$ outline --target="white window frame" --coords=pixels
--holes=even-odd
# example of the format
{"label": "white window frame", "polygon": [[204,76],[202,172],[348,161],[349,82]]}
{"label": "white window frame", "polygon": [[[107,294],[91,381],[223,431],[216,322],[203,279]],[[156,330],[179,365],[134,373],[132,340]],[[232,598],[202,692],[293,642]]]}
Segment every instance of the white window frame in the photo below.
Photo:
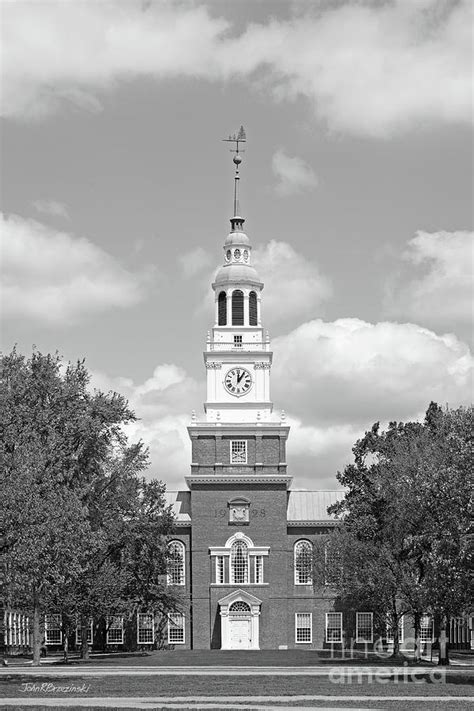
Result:
{"label": "white window frame", "polygon": [[[248,451],[247,440],[230,440],[230,464],[247,464],[248,460]],[[236,448],[236,451],[233,451],[233,445],[244,445],[240,453]],[[243,455],[242,461],[238,461],[234,459],[234,455],[239,455],[239,453]]]}
{"label": "white window frame", "polygon": [[[76,626],[75,637],[76,645],[82,645],[82,629],[79,621]],[[91,620],[88,627],[87,636],[87,641],[88,645],[93,645],[93,621]]]}
{"label": "white window frame", "polygon": [[[62,628],[62,623],[61,614],[45,614],[44,619],[45,645],[48,646],[54,646],[61,645],[63,637]],[[52,640],[48,639],[49,633],[59,630],[59,640]],[[55,623],[53,627],[52,624],[53,618]]]}
{"label": "white window frame", "polygon": [[[433,643],[434,639],[434,620],[432,616],[428,614],[426,614],[421,617],[420,624],[420,641],[423,643]],[[431,633],[429,639],[424,633],[424,631],[429,632],[428,625],[430,625],[430,629]],[[427,620],[429,624],[424,624]]]}
{"label": "white window frame", "polygon": [[234,344],[234,348],[239,348],[240,350],[243,346],[243,339],[242,335],[234,335],[233,339],[234,341],[233,346]]}
{"label": "white window frame", "polygon": [[[404,641],[404,615],[402,615],[398,623],[398,630],[399,644],[402,644]],[[387,620],[386,627],[386,640],[387,644],[394,644],[394,639],[393,630],[389,627],[389,623]]]}
{"label": "white window frame", "polygon": [[250,557],[251,562],[253,558],[253,564],[251,563],[253,570],[253,584],[262,584],[264,579],[264,557],[259,555],[255,555]]}
{"label": "white window frame", "polygon": [[307,539],[300,539],[294,543],[294,585],[302,586],[313,585],[312,565],[309,575],[309,579],[307,581],[301,582],[300,577],[300,572],[297,566],[297,551],[298,547],[302,544],[308,544],[310,547],[310,555],[312,556],[314,552],[314,548],[312,542]]}
{"label": "white window frame", "polygon": [[225,585],[225,573],[226,561],[227,557],[222,555],[215,555],[215,584],[221,585]]}
{"label": "white window frame", "polygon": [[[234,585],[245,585],[250,583],[250,574],[251,558],[249,554],[249,547],[246,541],[240,540],[242,539],[237,539],[232,543],[230,553],[230,583]],[[240,547],[241,546],[236,544],[242,544],[245,549],[245,558],[244,579],[236,581],[234,561],[232,552],[234,548]]]}
{"label": "white window frame", "polygon": [[[358,611],[356,614],[356,643],[363,644],[369,644],[373,643],[373,631],[374,633],[373,624],[373,612]],[[363,616],[370,621],[370,639],[360,638],[359,629],[364,626],[360,624],[360,620]]]}
{"label": "white window frame", "polygon": [[[325,639],[326,643],[333,644],[342,644],[343,640],[343,625],[342,612],[327,612],[325,616]],[[328,623],[329,619],[334,619],[337,615],[337,619],[338,617],[340,623],[338,628],[340,633],[340,639],[336,640],[328,639],[328,631],[329,627]],[[333,625],[331,629],[336,629]]]}
{"label": "white window frame", "polygon": [[[313,628],[312,619],[312,612],[295,612],[295,644],[312,644],[312,626]],[[301,640],[298,639],[298,630],[309,630],[309,639]],[[298,625],[299,618],[303,617],[308,618],[309,616],[309,626],[307,625],[304,626]]]}
{"label": "white window frame", "polygon": [[[185,640],[186,636],[185,633],[186,625],[186,621],[184,613],[168,613],[168,644],[185,644]],[[170,637],[170,633],[173,628],[172,625],[172,618],[179,618],[182,622],[182,627],[178,628],[176,625],[174,629],[182,629],[182,640],[172,640]]]}
{"label": "white window frame", "polygon": [[[137,613],[137,644],[142,645],[153,645],[155,640],[155,632],[154,617],[153,613],[142,612],[144,613]],[[146,631],[144,632],[148,632],[151,630],[151,640],[149,639],[145,641],[140,638],[140,633]],[[141,624],[141,618],[146,618],[151,619],[151,628],[148,626],[143,627]]]}
{"label": "white window frame", "polygon": [[[117,615],[112,615],[106,617],[106,645],[123,645],[124,641],[124,620],[123,616]],[[115,633],[118,629],[121,632],[120,641],[110,639],[110,634],[113,630]],[[120,620],[120,625],[115,623]]]}
{"label": "white window frame", "polygon": [[[178,539],[174,539],[168,543],[168,550],[172,546],[177,546],[180,548],[181,562],[180,578],[180,582],[173,582],[171,578],[171,574],[168,570],[167,578],[167,582],[169,586],[173,586],[181,587],[186,585],[186,549],[184,543]],[[173,564],[170,560],[168,564]]]}

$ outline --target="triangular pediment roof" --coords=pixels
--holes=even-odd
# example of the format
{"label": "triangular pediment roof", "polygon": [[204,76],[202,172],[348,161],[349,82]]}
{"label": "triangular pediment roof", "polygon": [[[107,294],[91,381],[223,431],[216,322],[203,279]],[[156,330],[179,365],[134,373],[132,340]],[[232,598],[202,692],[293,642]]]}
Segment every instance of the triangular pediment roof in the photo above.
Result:
{"label": "triangular pediment roof", "polygon": [[218,601],[219,605],[228,606],[235,602],[240,601],[245,602],[250,605],[261,605],[262,601],[255,596],[248,592],[239,588],[238,590],[233,591]]}

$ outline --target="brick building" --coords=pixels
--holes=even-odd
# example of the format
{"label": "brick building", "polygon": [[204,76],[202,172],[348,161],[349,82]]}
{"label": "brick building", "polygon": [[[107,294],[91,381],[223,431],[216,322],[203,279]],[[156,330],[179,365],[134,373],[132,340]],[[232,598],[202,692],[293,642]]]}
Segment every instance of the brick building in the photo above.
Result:
{"label": "brick building", "polygon": [[[237,649],[320,648],[330,643],[341,643],[344,635],[342,613],[334,610],[334,596],[328,586],[318,592],[313,587],[311,577],[312,546],[316,537],[326,534],[334,524],[326,509],[343,495],[341,491],[291,491],[292,478],[287,471],[286,448],[289,431],[284,412],[274,410],[270,395],[272,353],[268,333],[264,330],[262,318],[262,283],[252,260],[252,245],[244,230],[244,219],[239,215],[238,190],[240,156],[237,150],[234,160],[235,168],[234,215],[231,219],[231,230],[224,243],[222,265],[218,270],[213,284],[215,307],[214,325],[208,334],[204,356],[207,379],[207,396],[202,420],[194,414],[188,430],[192,445],[191,473],[186,478],[188,490],[167,493],[176,515],[178,534],[172,544],[180,562],[170,576],[169,583],[182,588],[184,614],[174,616],[169,628],[169,642],[196,649]],[[373,634],[370,615],[359,619],[360,634],[365,623],[365,636]]]}

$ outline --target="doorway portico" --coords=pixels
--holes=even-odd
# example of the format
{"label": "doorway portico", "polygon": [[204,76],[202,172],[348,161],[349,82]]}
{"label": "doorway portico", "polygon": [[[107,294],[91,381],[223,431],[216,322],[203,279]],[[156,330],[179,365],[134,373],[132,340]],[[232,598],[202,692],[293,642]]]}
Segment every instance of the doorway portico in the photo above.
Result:
{"label": "doorway portico", "polygon": [[221,624],[221,649],[225,650],[242,649],[259,649],[259,623],[260,609],[262,601],[253,595],[243,590],[236,590],[219,600]]}

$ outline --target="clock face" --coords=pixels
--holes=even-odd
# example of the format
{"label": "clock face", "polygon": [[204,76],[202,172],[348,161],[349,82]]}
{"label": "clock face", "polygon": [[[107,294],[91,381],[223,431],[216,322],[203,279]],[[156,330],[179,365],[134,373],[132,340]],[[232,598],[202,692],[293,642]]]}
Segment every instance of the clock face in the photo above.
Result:
{"label": "clock face", "polygon": [[239,366],[228,371],[224,379],[224,385],[228,392],[236,396],[241,396],[246,394],[250,389],[252,385],[252,377],[249,371]]}

